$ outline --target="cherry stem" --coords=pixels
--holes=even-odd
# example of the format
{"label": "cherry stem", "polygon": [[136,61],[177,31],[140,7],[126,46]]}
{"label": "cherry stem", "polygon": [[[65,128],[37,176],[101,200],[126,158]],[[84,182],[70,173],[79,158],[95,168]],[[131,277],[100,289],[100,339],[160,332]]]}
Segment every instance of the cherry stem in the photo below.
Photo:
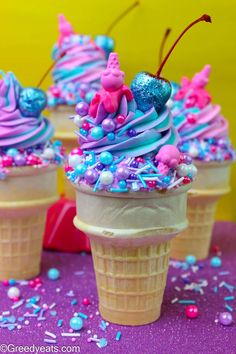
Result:
{"label": "cherry stem", "polygon": [[171,28],[167,28],[162,39],[161,46],[160,44],[159,57],[159,65],[161,64],[163,56],[163,52],[166,41],[171,31]]}
{"label": "cherry stem", "polygon": [[187,31],[192,27],[199,22],[203,21],[212,23],[210,15],[205,14],[199,18],[188,25],[185,29],[179,36],[172,46],[169,51],[160,65],[160,66],[156,74],[156,77],[160,77],[161,72],[169,57],[172,52],[177,44]]}
{"label": "cherry stem", "polygon": [[59,57],[59,58],[52,63],[43,75],[38,83],[36,87],[39,88],[41,86],[45,79],[56,64],[65,54],[65,52],[63,52]]}
{"label": "cherry stem", "polygon": [[137,6],[139,5],[139,1],[136,1],[130,6],[114,20],[108,28],[106,32],[105,31],[105,35],[107,35],[108,36],[116,25],[130,12]]}

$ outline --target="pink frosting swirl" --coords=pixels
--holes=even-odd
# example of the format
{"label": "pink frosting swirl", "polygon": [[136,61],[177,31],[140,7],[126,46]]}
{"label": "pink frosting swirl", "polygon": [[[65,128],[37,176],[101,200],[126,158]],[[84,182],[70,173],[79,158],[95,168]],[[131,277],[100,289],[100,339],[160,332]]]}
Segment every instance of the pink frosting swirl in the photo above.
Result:
{"label": "pink frosting swirl", "polygon": [[191,81],[186,77],[182,79],[180,88],[175,95],[173,99],[174,105],[173,103],[172,111],[174,118],[174,123],[179,132],[182,141],[190,140],[195,138],[199,139],[220,138],[228,137],[229,134],[228,129],[228,123],[221,113],[221,107],[218,105],[211,104],[211,98],[209,94],[205,89],[205,87],[209,81],[210,65],[206,65],[201,72],[197,73]]}

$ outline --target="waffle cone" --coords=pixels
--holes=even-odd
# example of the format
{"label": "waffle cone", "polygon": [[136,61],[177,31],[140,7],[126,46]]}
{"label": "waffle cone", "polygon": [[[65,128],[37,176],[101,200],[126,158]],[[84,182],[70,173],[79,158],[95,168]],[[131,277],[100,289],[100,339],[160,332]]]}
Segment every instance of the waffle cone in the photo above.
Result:
{"label": "waffle cone", "polygon": [[56,191],[56,184],[57,180],[55,167],[49,167],[37,169],[29,167],[14,169],[7,178],[0,183],[0,280],[7,279],[28,279],[34,277],[39,274],[40,268],[40,262],[42,247],[43,235],[46,217],[48,207],[58,199]]}
{"label": "waffle cone", "polygon": [[186,200],[187,186],[178,190],[161,194],[157,192],[149,193],[122,193],[117,195],[100,192],[94,193],[90,190],[79,187],[76,192],[77,208],[77,215],[74,220],[75,226],[85,232],[90,238],[99,299],[99,310],[105,320],[124,325],[141,325],[153,322],[159,318],[168,269],[168,265],[170,246],[170,240],[179,232],[185,229],[187,225],[186,214]]}
{"label": "waffle cone", "polygon": [[[74,133],[75,127],[73,120],[70,120],[69,117],[75,114],[75,110],[74,106],[70,107],[71,106],[60,106],[51,110],[49,118],[55,128],[55,135],[54,140],[60,140],[65,148],[66,154],[69,154],[73,148],[78,147],[76,136]],[[74,200],[75,198],[75,193],[74,189],[68,181],[64,173],[61,173],[61,178],[59,178],[62,182],[63,185],[62,188],[63,193],[67,199]]]}
{"label": "waffle cone", "polygon": [[193,185],[193,189],[189,193],[187,207],[187,216],[189,223],[188,228],[177,236],[171,243],[171,258],[184,260],[187,255],[193,255],[198,259],[204,259],[208,257],[215,218],[215,213],[218,202],[221,196],[229,192],[230,188],[229,189],[230,163],[223,164],[219,164],[198,165],[198,177],[196,181]]}

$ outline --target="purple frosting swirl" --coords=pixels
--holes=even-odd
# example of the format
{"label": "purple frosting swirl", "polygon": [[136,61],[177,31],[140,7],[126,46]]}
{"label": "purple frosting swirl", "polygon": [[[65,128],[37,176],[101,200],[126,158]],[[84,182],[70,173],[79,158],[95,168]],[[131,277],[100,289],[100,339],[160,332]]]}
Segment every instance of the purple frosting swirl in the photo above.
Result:
{"label": "purple frosting swirl", "polygon": [[53,135],[53,128],[50,122],[41,115],[38,117],[24,117],[20,111],[18,103],[19,101],[19,97],[22,87],[15,77],[13,73],[7,73],[1,72],[2,78],[0,81],[0,148],[7,148],[11,147],[18,148],[27,148],[49,141]]}

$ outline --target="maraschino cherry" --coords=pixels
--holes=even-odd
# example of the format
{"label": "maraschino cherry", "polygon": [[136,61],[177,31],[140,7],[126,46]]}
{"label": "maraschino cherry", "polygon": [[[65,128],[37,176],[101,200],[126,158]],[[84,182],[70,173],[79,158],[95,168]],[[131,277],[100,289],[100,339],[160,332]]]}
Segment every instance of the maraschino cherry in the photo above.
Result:
{"label": "maraschino cherry", "polygon": [[187,26],[174,43],[160,65],[155,75],[147,72],[141,72],[137,74],[131,84],[131,89],[138,107],[141,111],[145,111],[149,110],[153,105],[158,113],[162,111],[165,104],[170,97],[171,93],[171,85],[169,81],[161,76],[161,72],[169,57],[175,47],[184,34],[192,27],[199,22],[203,21],[207,22],[211,22],[211,19],[209,15],[204,14],[204,15],[197,19]]}

